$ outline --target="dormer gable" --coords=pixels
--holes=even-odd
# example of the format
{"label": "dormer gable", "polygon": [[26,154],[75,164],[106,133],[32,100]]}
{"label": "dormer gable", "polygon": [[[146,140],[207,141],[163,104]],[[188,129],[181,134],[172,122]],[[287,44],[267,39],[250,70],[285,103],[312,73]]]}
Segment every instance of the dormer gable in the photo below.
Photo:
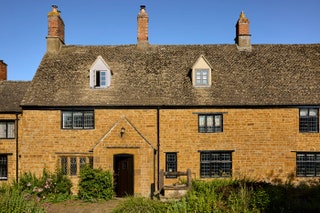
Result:
{"label": "dormer gable", "polygon": [[112,74],[110,68],[103,58],[100,56],[98,56],[94,63],[92,65],[90,69],[90,87],[93,88],[106,88],[110,87],[111,82],[111,78]]}
{"label": "dormer gable", "polygon": [[211,85],[211,75],[212,67],[208,61],[204,56],[205,55],[200,55],[192,67],[192,83],[194,87],[210,87]]}

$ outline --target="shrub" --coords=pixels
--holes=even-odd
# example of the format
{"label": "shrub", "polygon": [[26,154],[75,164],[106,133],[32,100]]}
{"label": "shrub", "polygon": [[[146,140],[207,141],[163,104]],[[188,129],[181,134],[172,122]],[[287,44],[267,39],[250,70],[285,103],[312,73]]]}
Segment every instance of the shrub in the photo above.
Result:
{"label": "shrub", "polygon": [[38,200],[44,201],[44,200],[52,202],[56,202],[68,199],[71,194],[71,189],[72,185],[71,181],[68,177],[64,175],[58,170],[54,173],[49,173],[44,169],[41,177],[37,177],[33,174],[29,172],[23,174],[20,178],[19,183],[15,183],[16,187],[18,187],[21,192],[28,194]]}
{"label": "shrub", "polygon": [[104,171],[101,169],[94,169],[87,166],[85,166],[81,169],[80,176],[79,189],[78,196],[80,199],[89,201],[104,200],[108,200],[113,198],[113,185],[112,176],[110,172],[111,171]]}
{"label": "shrub", "polygon": [[296,186],[287,183],[285,184],[280,183],[276,185],[264,182],[244,180],[216,179],[210,181],[203,181],[197,180],[193,181],[192,189],[188,192],[186,196],[177,201],[171,201],[163,202],[142,198],[136,198],[130,197],[117,207],[116,212],[202,212],[213,212],[217,213],[228,212],[245,212],[249,213],[272,212],[287,212],[291,213],[302,212],[320,212],[320,183],[306,184],[302,183]]}

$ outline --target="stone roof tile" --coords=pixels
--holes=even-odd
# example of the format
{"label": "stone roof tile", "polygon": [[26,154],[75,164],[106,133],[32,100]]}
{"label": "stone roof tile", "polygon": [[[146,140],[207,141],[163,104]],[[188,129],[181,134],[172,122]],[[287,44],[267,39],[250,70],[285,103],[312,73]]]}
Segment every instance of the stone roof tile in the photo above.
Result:
{"label": "stone roof tile", "polygon": [[[43,58],[35,76],[22,103],[23,106],[219,106],[284,105],[320,105],[320,44],[302,44],[300,45],[252,45],[252,52],[240,51],[233,45],[151,45],[145,49],[140,49],[135,45],[109,46],[64,46],[58,54],[46,54]],[[110,67],[113,74],[110,87],[106,89],[91,89],[89,85],[89,68],[100,54]],[[200,55],[204,55],[212,67],[212,86],[208,88],[196,88],[192,86],[191,73],[191,68]]]}
{"label": "stone roof tile", "polygon": [[29,81],[0,81],[0,113],[8,113],[21,112],[22,110],[20,106],[20,103],[30,83]]}

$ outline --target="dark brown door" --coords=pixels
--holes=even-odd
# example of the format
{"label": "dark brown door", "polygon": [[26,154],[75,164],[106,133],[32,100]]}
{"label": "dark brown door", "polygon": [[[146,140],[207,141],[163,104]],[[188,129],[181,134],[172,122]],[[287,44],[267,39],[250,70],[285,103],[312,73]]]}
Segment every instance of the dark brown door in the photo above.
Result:
{"label": "dark brown door", "polygon": [[114,158],[114,170],[115,172],[114,181],[116,196],[118,197],[122,197],[135,194],[134,193],[134,176],[133,159],[133,155],[126,154],[123,154],[119,155],[115,155]]}

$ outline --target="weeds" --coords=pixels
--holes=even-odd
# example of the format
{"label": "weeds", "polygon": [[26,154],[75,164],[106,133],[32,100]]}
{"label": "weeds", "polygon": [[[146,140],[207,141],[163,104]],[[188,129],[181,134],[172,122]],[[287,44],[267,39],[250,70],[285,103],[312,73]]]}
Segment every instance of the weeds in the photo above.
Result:
{"label": "weeds", "polygon": [[40,213],[45,212],[44,208],[42,207],[40,203],[34,200],[30,199],[30,197],[23,193],[16,187],[12,187],[8,185],[2,185],[1,187],[0,202],[0,212],[3,213],[8,213],[6,212],[15,213],[25,212],[36,213]]}
{"label": "weeds", "polygon": [[320,212],[320,184],[318,183],[306,184],[302,184],[295,186],[289,183],[273,185],[275,184],[258,181],[222,179],[217,179],[210,181],[203,181],[197,180],[193,181],[192,188],[187,195],[179,200],[174,200],[165,202],[143,198],[139,198],[131,197],[125,200],[114,212],[184,212],[199,212],[208,213],[213,212],[217,213],[232,212],[254,213],[275,212],[286,212],[290,213],[307,212]]}

